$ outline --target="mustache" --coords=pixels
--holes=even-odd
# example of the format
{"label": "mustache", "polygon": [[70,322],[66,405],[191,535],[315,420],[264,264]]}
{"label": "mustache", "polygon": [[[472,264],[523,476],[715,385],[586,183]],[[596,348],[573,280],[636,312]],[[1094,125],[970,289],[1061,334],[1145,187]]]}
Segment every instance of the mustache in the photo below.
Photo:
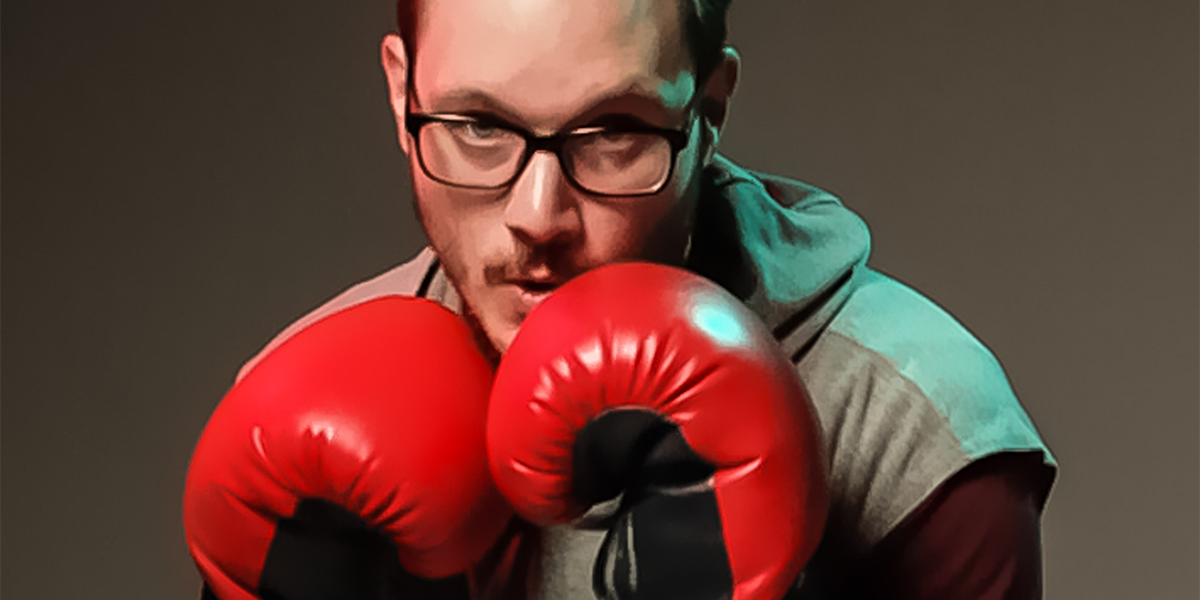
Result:
{"label": "mustache", "polygon": [[522,248],[512,255],[488,261],[483,268],[484,281],[490,285],[506,283],[516,280],[533,280],[550,279],[564,282],[588,270],[587,266],[573,261],[566,253]]}

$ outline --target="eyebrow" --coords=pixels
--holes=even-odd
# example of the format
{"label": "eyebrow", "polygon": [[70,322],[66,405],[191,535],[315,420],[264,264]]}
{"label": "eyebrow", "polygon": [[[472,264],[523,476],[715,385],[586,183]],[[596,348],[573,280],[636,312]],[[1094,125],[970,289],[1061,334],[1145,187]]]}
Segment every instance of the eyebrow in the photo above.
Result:
{"label": "eyebrow", "polygon": [[[624,88],[619,88],[594,100],[582,111],[562,125],[559,129],[566,130],[597,124],[612,116],[631,117],[652,126],[669,127],[674,125],[670,122],[675,116],[660,96],[646,92],[640,85],[632,84]],[[450,91],[429,104],[436,107],[435,114],[452,114],[477,115],[481,113],[497,117],[513,125],[527,125],[528,121],[519,114],[519,110],[478,88],[463,88]]]}

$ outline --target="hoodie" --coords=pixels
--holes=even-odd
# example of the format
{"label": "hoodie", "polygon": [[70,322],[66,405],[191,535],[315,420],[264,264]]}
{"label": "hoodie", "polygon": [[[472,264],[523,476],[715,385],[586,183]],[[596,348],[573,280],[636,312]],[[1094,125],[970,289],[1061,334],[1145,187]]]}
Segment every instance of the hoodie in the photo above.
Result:
{"label": "hoodie", "polygon": [[[724,286],[760,317],[794,363],[816,411],[822,435],[831,499],[824,537],[790,598],[814,598],[841,587],[848,571],[951,476],[982,457],[1012,452],[1028,458],[1040,504],[1045,502],[1056,473],[1056,462],[1013,392],[1001,365],[989,350],[946,311],[916,291],[869,266],[870,238],[866,223],[831,194],[798,181],[744,169],[719,156],[704,175],[687,268]],[[592,600],[592,564],[605,532],[562,526],[542,530],[529,568],[532,597],[550,600]],[[384,295],[419,295],[461,312],[461,301],[429,247],[410,261],[347,290],[285,329],[239,372],[239,380],[263,356],[299,330],[333,312]]]}

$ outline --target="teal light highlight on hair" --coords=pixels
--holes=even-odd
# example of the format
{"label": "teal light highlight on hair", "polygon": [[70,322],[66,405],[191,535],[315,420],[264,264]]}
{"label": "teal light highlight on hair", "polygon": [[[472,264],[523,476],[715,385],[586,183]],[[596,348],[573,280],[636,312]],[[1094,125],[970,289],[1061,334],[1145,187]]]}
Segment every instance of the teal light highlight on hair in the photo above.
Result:
{"label": "teal light highlight on hair", "polygon": [[696,80],[692,73],[684,71],[674,81],[662,81],[658,87],[658,93],[667,106],[683,108],[691,100],[694,93],[701,93],[696,88]]}

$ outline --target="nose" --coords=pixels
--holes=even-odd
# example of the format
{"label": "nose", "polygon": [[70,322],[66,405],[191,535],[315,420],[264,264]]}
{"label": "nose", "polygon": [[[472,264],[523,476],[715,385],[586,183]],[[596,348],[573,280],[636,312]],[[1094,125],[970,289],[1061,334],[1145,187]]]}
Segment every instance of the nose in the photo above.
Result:
{"label": "nose", "polygon": [[505,222],[510,231],[524,242],[531,245],[543,245],[565,242],[580,232],[581,224],[578,206],[555,155],[549,152],[540,151],[533,154],[524,171],[512,187],[505,212]]}

